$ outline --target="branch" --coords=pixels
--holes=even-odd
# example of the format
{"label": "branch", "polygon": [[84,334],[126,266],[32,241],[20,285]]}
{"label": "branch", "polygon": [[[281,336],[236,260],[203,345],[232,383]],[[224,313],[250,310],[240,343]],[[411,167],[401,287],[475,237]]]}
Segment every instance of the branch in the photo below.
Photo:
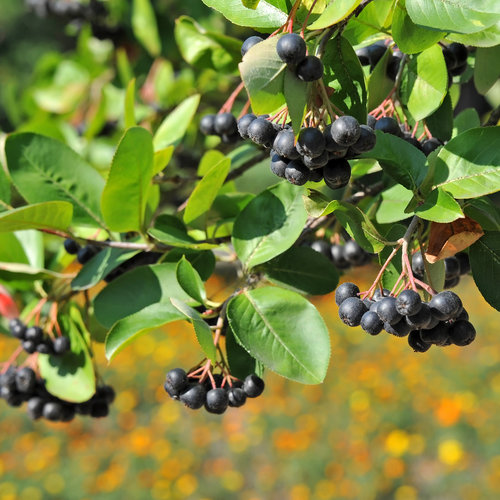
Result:
{"label": "branch", "polygon": [[260,154],[246,162],[244,164],[230,172],[226,178],[226,182],[236,179],[248,170],[263,160],[268,156],[267,152],[261,152]]}

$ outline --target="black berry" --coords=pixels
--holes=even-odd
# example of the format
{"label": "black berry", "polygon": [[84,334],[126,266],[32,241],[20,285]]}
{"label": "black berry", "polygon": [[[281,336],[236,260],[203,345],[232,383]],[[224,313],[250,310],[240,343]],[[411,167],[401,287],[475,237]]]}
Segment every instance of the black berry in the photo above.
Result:
{"label": "black berry", "polygon": [[253,47],[255,45],[263,41],[262,37],[256,36],[251,36],[245,40],[242,45],[241,49],[241,53],[242,57],[247,53],[249,49]]}
{"label": "black berry", "polygon": [[232,388],[228,389],[227,393],[228,399],[228,403],[230,407],[240,407],[244,405],[246,401],[246,395],[243,389],[234,386],[234,383]]}
{"label": "black berry", "polygon": [[278,41],[276,46],[276,50],[281,60],[285,63],[295,65],[301,62],[305,58],[307,49],[304,39],[295,33],[289,33],[282,36]]}
{"label": "black berry", "polygon": [[304,58],[297,66],[296,70],[296,74],[299,79],[306,82],[311,82],[316,81],[322,78],[324,70],[323,63],[317,56],[309,55]]}
{"label": "black berry", "polygon": [[398,313],[404,316],[412,316],[418,313],[422,307],[422,303],[420,295],[416,291],[412,290],[403,290],[396,299],[396,308]]}
{"label": "black berry", "polygon": [[201,384],[195,383],[190,385],[181,393],[179,397],[180,401],[184,403],[188,407],[192,409],[198,409],[202,407],[205,403],[207,393],[205,387]]}
{"label": "black berry", "polygon": [[359,288],[356,284],[349,282],[345,282],[338,286],[335,292],[335,303],[339,306],[348,298],[353,297],[357,297],[360,292]]}
{"label": "black berry", "polygon": [[228,406],[229,401],[227,391],[222,388],[216,388],[208,391],[206,395],[205,408],[208,412],[216,414],[220,414],[224,413]]}
{"label": "black berry", "polygon": [[347,160],[343,159],[339,159],[335,160],[330,160],[328,164],[324,167],[323,172],[324,179],[327,186],[332,189],[339,189],[346,186],[349,182],[351,174],[351,169],[350,165]]}
{"label": "black berry", "polygon": [[402,315],[397,311],[396,303],[396,299],[393,297],[385,297],[379,302],[377,309],[377,313],[382,321],[391,325],[398,323],[402,319]]}
{"label": "black berry", "polygon": [[427,351],[431,346],[431,344],[423,341],[420,335],[420,330],[415,330],[410,332],[408,336],[408,343],[414,352],[418,352],[422,353]]}
{"label": "black berry", "polygon": [[341,146],[348,147],[354,145],[360,137],[361,133],[361,129],[358,121],[353,116],[342,116],[334,121],[331,127],[331,134],[334,141]]}
{"label": "black berry", "polygon": [[264,118],[259,117],[251,122],[247,130],[249,138],[255,143],[261,145],[270,147],[274,141],[277,133],[272,123]]}
{"label": "black berry", "polygon": [[383,132],[398,136],[400,136],[401,132],[398,123],[394,118],[388,117],[383,117],[378,119],[375,125],[375,130],[380,130]]}
{"label": "black berry", "polygon": [[361,328],[365,331],[371,335],[378,335],[382,331],[384,324],[380,319],[376,312],[369,310],[363,314],[360,324]]}
{"label": "black berry", "polygon": [[243,389],[247,397],[251,398],[255,398],[261,395],[265,388],[265,384],[263,380],[255,374],[251,374],[246,377],[243,383]]}
{"label": "black berry", "polygon": [[240,135],[243,139],[247,139],[249,138],[248,133],[248,128],[251,123],[257,118],[256,115],[250,113],[245,115],[238,120],[237,125],[238,131]]}
{"label": "black berry", "polygon": [[66,239],[63,244],[65,250],[68,254],[75,255],[77,254],[79,249],[80,249],[80,246],[75,240],[71,239]]}
{"label": "black berry", "polygon": [[208,115],[203,116],[200,121],[199,126],[200,131],[205,135],[216,135],[215,124],[215,119],[216,115],[212,114],[208,114]]}
{"label": "black berry", "polygon": [[300,155],[295,146],[295,137],[293,131],[288,129],[284,129],[279,132],[276,137],[273,144],[273,148],[276,152],[279,155],[292,160],[298,159]]}
{"label": "black berry", "polygon": [[313,158],[321,155],[325,149],[325,139],[323,135],[319,129],[312,127],[308,127],[301,130],[298,136],[296,148],[301,155],[308,156]]}
{"label": "black berry", "polygon": [[361,319],[363,315],[367,310],[365,305],[362,300],[356,297],[349,297],[342,301],[339,307],[339,316],[342,321],[349,326],[353,327],[360,325]]}
{"label": "black berry", "polygon": [[237,133],[238,131],[236,118],[230,113],[220,113],[215,116],[214,123],[214,127],[215,131],[219,136],[224,134],[230,136]]}
{"label": "black berry", "polygon": [[310,170],[301,162],[297,160],[293,160],[288,163],[287,169],[286,167],[285,172],[285,178],[292,184],[300,186],[305,184],[309,180],[310,174]]}

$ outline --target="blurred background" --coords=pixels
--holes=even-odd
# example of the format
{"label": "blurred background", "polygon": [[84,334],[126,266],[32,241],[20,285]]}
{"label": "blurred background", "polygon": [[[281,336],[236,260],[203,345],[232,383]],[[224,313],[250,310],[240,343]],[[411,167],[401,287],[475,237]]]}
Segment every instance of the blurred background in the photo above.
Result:
{"label": "blurred background", "polygon": [[[266,372],[265,395],[221,416],[190,411],[168,398],[162,387],[166,371],[177,366],[188,367],[198,362],[199,350],[189,325],[180,322],[141,338],[107,366],[101,345],[95,351],[104,381],[114,386],[118,395],[108,419],[75,419],[70,425],[30,421],[22,408],[10,408],[0,401],[0,500],[150,499],[247,500],[397,499],[478,500],[500,498],[500,347],[498,341],[498,314],[481,299],[471,278],[465,278],[457,288],[479,335],[470,347],[431,348],[426,354],[413,353],[406,340],[383,334],[372,338],[357,328],[346,328],[339,320],[332,294],[314,300],[331,331],[332,357],[327,379],[322,386],[302,386]],[[217,110],[237,82],[206,58],[186,64],[172,34],[176,17],[189,15],[207,30],[243,39],[253,33],[227,24],[199,0],[159,0],[154,3],[160,40],[138,39],[131,24],[131,2],[126,0],[92,1],[1,0],[0,21],[0,131],[33,130],[62,139],[99,168],[107,168],[121,131],[122,109],[127,82],[135,76],[140,94],[139,117],[154,126],[175,106],[195,91],[203,94],[201,108],[171,166],[172,172],[183,175],[196,167],[204,149],[218,146],[216,138],[202,138],[196,133],[199,116]],[[255,192],[274,180],[263,169],[254,169],[253,177],[241,180]],[[364,267],[344,278],[368,286],[377,269]],[[213,296],[226,292],[230,284],[215,275],[208,284]],[[4,360],[18,343],[0,335],[0,351]],[[230,59],[223,71],[235,71]],[[172,186],[172,196],[186,197]]]}

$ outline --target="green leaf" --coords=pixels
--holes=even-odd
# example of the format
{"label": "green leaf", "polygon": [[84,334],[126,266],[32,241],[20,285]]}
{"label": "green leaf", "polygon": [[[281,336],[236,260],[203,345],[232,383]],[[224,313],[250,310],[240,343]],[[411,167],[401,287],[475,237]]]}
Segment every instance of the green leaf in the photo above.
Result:
{"label": "green leaf", "polygon": [[198,167],[197,174],[202,177],[203,176],[216,165],[226,158],[222,152],[215,150],[209,150],[203,154]]}
{"label": "green leaf", "polygon": [[[0,161],[0,201],[3,201],[6,205],[10,204],[11,200],[11,183]],[[0,208],[1,210],[1,203]]]}
{"label": "green leaf", "polygon": [[173,145],[172,145],[160,150],[159,150],[154,153],[154,157],[153,161],[154,165],[153,170],[153,175],[157,175],[167,166],[171,159],[175,148]]}
{"label": "green leaf", "polygon": [[302,199],[305,190],[286,182],[282,182],[265,190],[251,201],[236,218],[233,229],[232,243],[239,258],[246,267],[250,268],[267,261],[290,248],[299,236],[307,218]]}
{"label": "green leaf", "polygon": [[323,13],[307,28],[311,30],[322,29],[337,23],[347,17],[358,7],[362,0],[335,0],[328,5]]}
{"label": "green leaf", "polygon": [[187,259],[183,256],[181,260],[178,263],[176,271],[177,280],[182,289],[191,297],[199,303],[206,303],[206,292],[202,281],[199,275]]}
{"label": "green leaf", "polygon": [[183,218],[185,223],[189,224],[208,211],[213,203],[229,172],[231,162],[229,158],[225,159],[213,166],[204,176],[193,190],[188,200]]}
{"label": "green leaf", "polygon": [[183,302],[174,298],[171,298],[171,302],[174,307],[182,313],[185,317],[189,318],[194,328],[197,339],[203,351],[210,360],[214,363],[216,362],[216,348],[211,330],[208,324],[203,320],[201,315],[194,309],[190,307]]}
{"label": "green leaf", "polygon": [[425,122],[433,136],[444,142],[450,140],[452,136],[453,126],[453,109],[450,95],[448,92],[440,106],[436,111],[426,118]]}
{"label": "green leaf", "polygon": [[54,139],[33,133],[17,133],[9,136],[6,141],[5,150],[8,166],[14,185],[24,199],[32,204],[49,201],[62,201],[69,202],[74,206],[73,223],[105,226],[100,214],[100,198],[104,185],[104,181],[100,175],[76,153],[66,145]]}
{"label": "green leaf", "polygon": [[128,250],[124,249],[107,247],[103,249],[81,268],[77,276],[71,281],[71,288],[74,290],[85,290],[94,286],[112,271],[138,253],[138,250]]}
{"label": "green leaf", "polygon": [[424,203],[420,205],[415,209],[415,213],[420,217],[427,220],[442,223],[447,223],[464,217],[461,207],[453,197],[441,188],[439,188],[434,190],[425,198]]}
{"label": "green leaf", "polygon": [[399,93],[403,104],[407,106],[411,114],[415,120],[420,120],[430,115],[439,108],[446,94],[448,86],[448,74],[441,47],[437,44],[427,49],[416,55],[410,56],[409,62],[404,66]]}
{"label": "green leaf", "polygon": [[134,127],[127,130],[123,136],[114,155],[113,159],[101,200],[101,206],[104,219],[111,230],[123,232],[132,231],[140,231],[143,227],[148,194],[150,189],[153,172],[153,146],[151,134],[145,129],[140,127]]}
{"label": "green leaf", "polygon": [[413,192],[407,189],[400,184],[396,184],[393,186],[383,191],[380,196],[381,200],[376,213],[376,221],[380,224],[388,224],[400,221],[408,218],[411,214],[404,211],[410,201],[413,197]]}
{"label": "green leaf", "polygon": [[330,355],[330,346],[328,330],[317,310],[311,303],[297,293],[274,287],[264,287],[249,291],[244,291],[229,302],[227,312],[229,324],[237,341],[254,357],[266,367],[287,378],[306,384],[317,384],[324,380],[328,366]]}
{"label": "green leaf", "polygon": [[444,286],[445,278],[445,269],[444,260],[440,260],[432,264],[430,263],[426,264],[428,265],[429,274],[426,278],[426,282],[434,289],[437,291],[442,291]]}
{"label": "green leaf", "polygon": [[466,108],[455,117],[453,127],[453,131],[452,136],[453,138],[471,129],[475,128],[480,127],[480,119],[478,113],[475,109],[471,108]]}
{"label": "green leaf", "polygon": [[70,338],[71,351],[61,356],[53,356],[40,354],[38,358],[38,364],[40,372],[40,376],[44,379],[46,388],[49,393],[65,401],[77,403],[89,400],[95,392],[96,382],[92,361],[85,339],[85,332],[80,329],[82,323],[80,313],[73,307],[70,314],[58,317],[62,331]]}
{"label": "green leaf", "polygon": [[500,4],[495,0],[468,0],[464,2],[457,0],[406,0],[406,5],[408,12],[414,23],[420,25],[435,29],[460,33],[474,33],[485,29],[491,26],[500,20]]}
{"label": "green leaf", "polygon": [[153,142],[155,151],[161,150],[171,145],[177,146],[181,141],[185,134],[189,125],[192,121],[199,104],[200,98],[199,93],[187,98],[172,111],[164,120],[155,133]]}
{"label": "green leaf", "polygon": [[481,198],[467,200],[463,207],[463,210],[466,215],[479,223],[484,230],[489,231],[500,231],[500,208],[486,197],[479,197]]}
{"label": "green leaf", "polygon": [[384,101],[392,90],[394,83],[387,75],[387,66],[391,56],[391,51],[387,49],[381,59],[380,59],[371,73],[368,80],[368,109],[374,109]]}
{"label": "green leaf", "polygon": [[286,104],[291,106],[292,120],[295,133],[300,127],[300,121],[303,116],[308,96],[308,85],[298,79],[295,75],[279,57],[275,48],[280,37],[271,37],[251,48],[245,55],[239,66],[240,73],[250,99],[253,112],[257,114],[266,114],[278,109]]}
{"label": "green leaf", "polygon": [[303,121],[305,117],[307,101],[309,94],[309,85],[296,77],[290,71],[286,71],[284,75],[283,92],[288,109],[288,114],[294,132],[297,136],[302,126]]}
{"label": "green leaf", "polygon": [[324,81],[326,85],[334,90],[333,94],[330,96],[330,100],[340,109],[347,114],[355,117],[362,123],[366,123],[367,97],[364,74],[358,58],[348,40],[343,37],[338,36],[327,43],[324,55],[322,59],[324,64]]}
{"label": "green leaf", "polygon": [[109,331],[106,337],[105,346],[106,358],[110,361],[122,350],[139,337],[147,332],[160,327],[168,323],[184,319],[185,315],[180,312],[169,303],[156,303],[150,305],[135,313],[116,322]]}
{"label": "green leaf", "polygon": [[256,28],[277,28],[283,25],[287,19],[288,9],[285,0],[260,0],[259,4],[256,9],[250,9],[245,7],[240,0],[202,0],[204,4],[218,11],[230,21],[234,24],[247,27]]}
{"label": "green leaf", "polygon": [[351,18],[342,34],[349,40],[352,45],[357,45],[364,42],[370,37],[376,36],[390,27],[394,5],[394,0],[377,0],[377,2],[372,2],[366,5],[359,15]]}
{"label": "green leaf", "polygon": [[335,200],[333,200],[325,211],[326,213],[330,213],[334,212],[337,218],[341,224],[356,242],[368,252],[377,253],[381,251],[388,242],[376,229],[366,214],[365,214],[357,207],[349,203]]}
{"label": "green leaf", "polygon": [[475,47],[491,47],[500,44],[500,22],[499,22],[484,30],[470,34],[463,34],[449,33],[446,38],[449,40],[467,45],[471,45]]}
{"label": "green leaf", "polygon": [[21,245],[24,253],[27,257],[27,261],[31,266],[36,267],[43,268],[45,260],[44,255],[44,247],[43,236],[41,232],[36,230],[24,230],[20,231],[17,231],[13,234]]}
{"label": "green leaf", "polygon": [[206,281],[214,273],[216,261],[215,258],[214,253],[208,250],[204,250],[200,251],[188,249],[175,248],[169,251],[164,258],[164,262],[173,262],[177,263],[184,256],[189,261],[200,276],[203,281]]}
{"label": "green leaf", "polygon": [[474,198],[498,191],[500,187],[500,152],[498,145],[500,138],[500,126],[471,129],[453,139],[442,148],[437,157],[434,178],[434,187],[441,187],[457,199]]}
{"label": "green leaf", "polygon": [[425,164],[427,159],[424,154],[412,145],[400,138],[380,131],[376,131],[377,142],[373,150],[361,157],[372,158],[378,160],[383,170],[395,180],[408,189],[415,192],[425,178],[427,171]]}
{"label": "green leaf", "polygon": [[500,232],[497,231],[493,232],[488,232],[470,247],[469,254],[473,278],[479,290],[488,303],[495,309],[500,310],[500,295],[498,292],[498,285],[500,281]]}
{"label": "green leaf", "polygon": [[207,31],[194,20],[186,16],[182,16],[176,20],[174,33],[177,44],[184,59],[189,63],[196,67],[203,69],[209,68],[227,73],[236,71],[241,58],[241,42],[234,38],[218,33]]}
{"label": "green leaf", "polygon": [[[32,265],[29,261],[24,248],[14,232],[0,232],[0,263],[18,263],[26,265]],[[43,267],[43,264],[39,267]]]}
{"label": "green leaf", "polygon": [[97,319],[103,326],[109,328],[117,321],[135,313],[152,304],[163,302],[169,303],[171,297],[188,302],[193,302],[177,282],[176,273],[177,262],[169,262],[148,266],[141,266],[120,276],[107,285],[94,299],[94,312]]}
{"label": "green leaf", "polygon": [[330,293],[337,287],[339,277],[337,270],[330,260],[323,255],[308,247],[294,246],[282,254],[266,263],[262,266],[262,270],[266,275],[269,280],[276,284],[294,289],[300,292],[315,295],[321,295]]}
{"label": "green leaf", "polygon": [[442,32],[420,26],[414,23],[408,14],[405,8],[405,0],[398,0],[397,4],[394,10],[392,25],[392,35],[398,47],[403,53],[410,54],[414,54],[422,51],[430,47],[443,38],[446,34]]}
{"label": "green leaf", "polygon": [[186,228],[182,222],[174,216],[163,214],[156,218],[153,228],[149,230],[148,234],[164,244],[182,248],[196,249],[200,250],[214,248],[218,245],[214,244],[208,243],[197,243],[192,237],[187,234]]}
{"label": "green leaf", "polygon": [[239,379],[244,380],[249,375],[257,372],[256,361],[244,348],[240,346],[235,338],[231,328],[227,327],[225,330],[226,349],[227,361],[229,365],[231,374]]}
{"label": "green leaf", "polygon": [[156,57],[160,55],[161,51],[161,44],[155,13],[150,0],[133,0],[132,9],[132,16],[131,23],[134,34],[137,39],[147,50],[152,57]]}
{"label": "green leaf", "polygon": [[125,124],[125,128],[135,127],[137,124],[135,117],[135,78],[128,83],[125,96],[125,105],[124,112]]}
{"label": "green leaf", "polygon": [[26,206],[10,210],[0,213],[0,232],[8,232],[27,229],[33,229],[66,230],[71,223],[73,214],[73,207],[70,203],[63,201],[49,201]]}
{"label": "green leaf", "polygon": [[500,59],[500,45],[487,48],[479,48],[476,50],[474,70],[474,84],[479,93],[486,94],[488,91],[500,77],[500,66],[498,62]]}

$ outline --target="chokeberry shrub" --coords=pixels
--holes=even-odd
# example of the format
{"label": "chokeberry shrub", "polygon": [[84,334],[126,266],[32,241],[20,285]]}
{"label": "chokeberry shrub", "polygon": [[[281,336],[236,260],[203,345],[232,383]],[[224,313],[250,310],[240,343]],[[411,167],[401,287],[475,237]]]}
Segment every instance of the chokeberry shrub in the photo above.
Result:
{"label": "chokeberry shrub", "polygon": [[[500,187],[500,109],[465,107],[467,102],[482,98],[498,80],[499,12],[490,1],[475,18],[464,3],[400,2],[382,15],[377,2],[366,0],[335,10],[338,2],[260,2],[254,10],[235,2],[205,1],[232,23],[249,29],[245,40],[207,30],[185,15],[176,21],[175,40],[184,61],[166,61],[153,9],[147,30],[133,22],[132,33],[145,52],[124,49],[104,10],[95,10],[99,2],[26,2],[40,15],[60,16],[83,28],[71,60],[82,75],[81,93],[65,100],[64,84],[41,66],[32,75],[41,90],[19,89],[27,108],[0,135],[0,235],[0,306],[2,331],[18,340],[13,354],[6,354],[0,377],[0,395],[12,407],[25,404],[30,417],[69,422],[76,414],[106,417],[115,392],[94,373],[94,342],[103,342],[108,361],[149,331],[180,321],[190,322],[201,351],[190,368],[168,368],[163,387],[171,400],[217,415],[248,404],[263,393],[265,369],[306,385],[324,381],[330,358],[329,329],[307,296],[331,294],[341,321],[374,337],[387,334],[407,338],[410,348],[421,354],[434,346],[468,346],[478,333],[454,287],[468,274],[490,306],[500,310],[500,211],[496,194]],[[348,281],[337,287],[340,275],[357,266],[378,266],[376,278],[366,291]],[[223,296],[212,294],[206,283],[215,272],[234,278]],[[114,46],[89,43],[90,37],[112,39]],[[470,81],[475,89],[473,97],[465,95]]]}

